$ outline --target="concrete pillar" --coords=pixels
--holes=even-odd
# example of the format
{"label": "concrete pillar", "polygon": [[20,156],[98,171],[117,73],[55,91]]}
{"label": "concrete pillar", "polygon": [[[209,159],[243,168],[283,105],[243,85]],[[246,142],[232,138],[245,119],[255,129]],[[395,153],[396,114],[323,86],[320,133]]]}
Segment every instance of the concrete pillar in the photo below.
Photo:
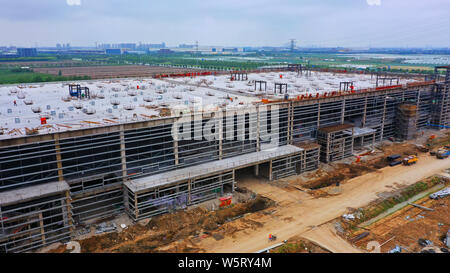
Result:
{"label": "concrete pillar", "polygon": [[372,149],[376,148],[375,147],[375,133],[373,134],[372,145]]}
{"label": "concrete pillar", "polygon": [[222,110],[222,115],[218,117],[219,119],[218,123],[219,139],[219,160],[222,160],[223,158],[223,119],[225,116],[224,110],[223,112]]}
{"label": "concrete pillar", "polygon": [[[65,194],[66,200],[65,205],[63,201],[62,203],[62,207],[63,217],[64,224],[70,226],[70,231],[72,232],[73,230],[73,226],[72,228],[73,222],[71,208],[70,202],[71,203],[70,191],[66,191]],[[60,143],[59,138],[60,140],[59,134],[54,134],[55,147],[56,157],[58,172],[58,179],[60,182],[64,182],[63,169],[61,153]]]}
{"label": "concrete pillar", "polygon": [[67,190],[65,194],[66,196],[66,206],[67,220],[70,227],[70,231],[73,232],[73,215],[71,209],[71,201],[70,192],[68,191]]}
{"label": "concrete pillar", "polygon": [[[121,158],[122,178],[122,182],[126,182],[127,178],[127,173],[126,154],[126,150],[124,132],[124,126],[122,123],[120,126],[120,131],[119,135],[120,139],[120,150]],[[123,197],[124,207],[127,208],[129,207],[129,204],[127,192],[127,189],[124,185],[123,190],[123,194],[122,192]]]}
{"label": "concrete pillar", "polygon": [[365,96],[364,109],[363,114],[362,127],[365,127],[366,123],[367,109],[367,102],[368,98],[367,95]]}
{"label": "concrete pillar", "polygon": [[288,122],[287,141],[289,145],[291,142],[291,135],[292,131],[291,124],[291,111],[292,103],[291,101],[288,105],[288,120],[287,124]]}
{"label": "concrete pillar", "polygon": [[192,181],[190,180],[188,180],[187,184],[188,182],[188,204],[191,204],[191,193]]}
{"label": "concrete pillar", "polygon": [[254,174],[256,177],[259,176],[259,164],[258,164],[254,166]]}
{"label": "concrete pillar", "polygon": [[317,125],[317,129],[321,128],[320,127],[320,113],[321,105],[319,101],[318,106],[318,114]]}
{"label": "concrete pillar", "polygon": [[387,97],[385,93],[384,99],[383,114],[381,129],[380,140],[381,141],[382,141],[384,132],[384,128],[386,113]]}
{"label": "concrete pillar", "polygon": [[178,142],[177,140],[173,140],[173,146],[174,154],[175,162],[175,166],[179,165],[179,157],[178,146]]}
{"label": "concrete pillar", "polygon": [[273,179],[273,174],[272,170],[273,166],[273,162],[274,161],[270,160],[269,165],[269,180],[272,181]]}
{"label": "concrete pillar", "polygon": [[290,144],[293,144],[293,137],[294,121],[294,111],[295,113],[294,109],[295,109],[293,104],[292,103],[291,114],[291,131],[292,131],[291,135],[291,139]]}
{"label": "concrete pillar", "polygon": [[257,147],[257,151],[261,151],[260,142],[260,110],[259,106],[256,106],[257,116],[257,130],[256,139],[257,145],[256,143]]}
{"label": "concrete pillar", "polygon": [[[352,127],[352,131],[351,142],[351,152],[353,155],[354,149],[354,127]],[[362,140],[364,137],[363,135]]]}
{"label": "concrete pillar", "polygon": [[59,134],[55,134],[54,136],[55,146],[56,158],[58,171],[58,179],[60,182],[64,181],[63,172],[62,160],[60,146],[59,138]]}
{"label": "concrete pillar", "polygon": [[346,101],[344,98],[342,102],[342,107],[341,120],[341,124],[344,124],[345,117],[345,113]]}
{"label": "concrete pillar", "polygon": [[120,126],[120,146],[121,158],[122,174],[122,178],[123,182],[125,182],[127,178],[127,174],[126,155],[126,151],[124,135],[124,126],[122,123]]}
{"label": "concrete pillar", "polygon": [[40,213],[38,214],[40,226],[41,238],[43,244],[46,244],[45,232],[43,218],[42,212],[38,212]]}
{"label": "concrete pillar", "polygon": [[233,169],[232,174],[232,193],[234,193],[235,189],[235,169]]}
{"label": "concrete pillar", "polygon": [[134,195],[134,199],[135,215],[135,219],[136,221],[139,217],[138,201],[138,195],[136,192]]}

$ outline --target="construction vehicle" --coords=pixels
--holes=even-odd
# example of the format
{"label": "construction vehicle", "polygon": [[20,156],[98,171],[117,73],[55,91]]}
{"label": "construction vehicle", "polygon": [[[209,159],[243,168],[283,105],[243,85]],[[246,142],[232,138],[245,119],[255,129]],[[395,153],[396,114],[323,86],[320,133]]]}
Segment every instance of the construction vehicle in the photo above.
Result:
{"label": "construction vehicle", "polygon": [[278,240],[277,239],[277,236],[272,234],[269,234],[269,242],[274,241]]}
{"label": "construction vehicle", "polygon": [[436,157],[439,159],[444,159],[449,157],[450,153],[450,146],[446,146],[440,149],[436,152]]}
{"label": "construction vehicle", "polygon": [[411,155],[413,156],[409,156],[403,159],[403,164],[407,166],[417,163],[418,159],[416,155]]}

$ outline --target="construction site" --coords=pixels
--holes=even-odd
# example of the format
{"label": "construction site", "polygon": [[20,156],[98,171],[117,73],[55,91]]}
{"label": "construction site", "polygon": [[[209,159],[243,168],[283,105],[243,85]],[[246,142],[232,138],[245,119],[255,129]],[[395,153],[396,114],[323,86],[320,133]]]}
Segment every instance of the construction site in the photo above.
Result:
{"label": "construction site", "polygon": [[[286,66],[254,71],[208,71],[158,75],[146,78],[82,81],[75,83],[56,83],[0,86],[0,252],[33,252],[58,243],[79,240],[83,252],[241,252],[265,249],[270,242],[265,241],[266,231],[279,226],[279,240],[288,240],[307,228],[307,223],[319,215],[333,219],[349,207],[364,206],[380,192],[382,183],[369,184],[366,176],[376,175],[380,168],[389,168],[388,163],[377,158],[366,162],[364,158],[373,156],[375,150],[387,141],[394,145],[391,153],[384,151],[383,157],[397,152],[404,143],[433,135],[444,135],[450,124],[450,66],[436,67],[434,76],[421,77],[416,75],[380,73],[372,74],[313,69],[291,64]],[[417,156],[407,162],[427,169],[417,177],[425,178],[450,167],[448,159],[440,160],[421,153],[405,151],[401,156]],[[333,251],[316,240],[313,228],[311,235],[304,240],[320,252]],[[301,209],[304,203],[323,208],[323,213]],[[292,214],[262,223],[266,219],[276,216],[283,209]],[[350,197],[365,195],[369,198],[352,205]],[[390,169],[408,174],[407,166],[394,166]],[[106,224],[110,219],[118,219],[119,226]],[[339,182],[344,184],[344,192],[339,195]],[[450,229],[448,217],[442,228]],[[66,248],[60,246],[55,252],[64,252]],[[327,168],[335,168],[336,173],[326,172]],[[97,233],[89,228],[97,223]],[[282,188],[288,195],[277,194]],[[238,243],[250,235],[245,243]],[[336,194],[340,196],[321,199]]]}

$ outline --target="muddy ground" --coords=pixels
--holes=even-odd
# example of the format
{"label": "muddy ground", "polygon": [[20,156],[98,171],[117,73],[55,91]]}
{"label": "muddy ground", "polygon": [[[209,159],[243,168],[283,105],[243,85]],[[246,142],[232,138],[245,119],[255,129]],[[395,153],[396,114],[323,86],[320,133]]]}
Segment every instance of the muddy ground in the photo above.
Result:
{"label": "muddy ground", "polygon": [[[368,243],[374,241],[378,242],[381,246],[381,252],[385,253],[397,246],[401,247],[403,252],[420,252],[424,248],[419,243],[419,239],[426,239],[432,241],[434,246],[440,248],[445,248],[444,239],[447,232],[450,228],[450,197],[437,200],[431,199],[427,196],[414,203],[431,209],[431,211],[409,205],[374,223],[365,227],[361,227],[358,223],[372,219],[364,216],[381,209],[385,209],[384,206],[389,205],[386,200],[391,202],[406,192],[404,188],[402,194],[398,191],[380,194],[383,197],[364,208],[358,210],[354,210],[355,215],[361,212],[361,220],[351,221],[342,219],[338,219],[338,226],[343,228],[341,235],[351,243],[360,248],[369,251],[374,249],[367,249]],[[437,184],[433,177],[421,182],[431,187]],[[441,179],[439,183],[444,183],[445,187],[449,185],[449,179]],[[419,189],[424,186],[421,183]]]}
{"label": "muddy ground", "polygon": [[[389,163],[386,158],[391,155],[398,154],[402,156],[417,155],[427,153],[415,144],[409,143],[400,143],[384,142],[383,144],[378,146],[374,154],[369,154],[361,157],[361,161],[357,163],[355,157],[350,163],[335,163],[328,166],[320,166],[319,169],[302,177],[298,177],[291,180],[290,183],[294,185],[298,185],[307,189],[314,190],[319,190],[316,192],[311,191],[310,193],[318,197],[323,197],[327,194],[319,189],[342,183],[344,183],[349,180],[367,173],[374,172],[389,165]],[[450,141],[450,132],[441,137],[436,138],[432,141],[426,141],[419,144],[430,149],[441,146]]]}
{"label": "muddy ground", "polygon": [[367,229],[370,234],[361,240],[355,243],[358,247],[365,249],[370,241],[376,241],[383,245],[381,247],[381,252],[387,252],[397,246],[403,247],[402,252],[419,252],[424,248],[419,243],[419,239],[426,239],[432,241],[434,247],[445,248],[444,239],[447,232],[450,228],[450,198],[436,200],[432,200],[427,197],[416,203],[434,210],[435,211],[428,211],[411,206],[405,208],[371,225]]}
{"label": "muddy ground", "polygon": [[[235,204],[229,207],[220,209],[215,211],[210,211],[200,207],[154,217],[150,221],[146,221],[130,226],[121,232],[115,232],[94,236],[79,241],[82,253],[114,252],[119,253],[139,253],[162,252],[203,252],[203,250],[196,247],[196,242],[204,238],[211,236],[217,240],[221,240],[226,235],[232,235],[236,232],[245,229],[257,228],[264,224],[250,219],[239,219],[239,221],[232,221],[243,216],[248,213],[256,213],[261,211],[274,205],[274,202],[258,195],[256,198],[243,203]],[[62,246],[49,252],[68,252],[63,244]]]}

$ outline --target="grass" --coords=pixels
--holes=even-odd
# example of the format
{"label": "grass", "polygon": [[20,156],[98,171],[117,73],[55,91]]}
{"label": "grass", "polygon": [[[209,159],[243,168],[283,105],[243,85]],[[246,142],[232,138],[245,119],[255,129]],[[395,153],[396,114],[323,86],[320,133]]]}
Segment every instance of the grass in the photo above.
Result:
{"label": "grass", "polygon": [[274,250],[273,253],[297,253],[305,250],[305,246],[303,242],[299,242],[301,243],[287,243]]}
{"label": "grass", "polygon": [[47,82],[59,81],[82,80],[88,80],[91,78],[88,76],[77,76],[69,77],[53,75],[33,72],[34,71],[22,71],[20,72],[16,69],[0,69],[0,84],[30,83]]}
{"label": "grass", "polygon": [[[83,77],[67,77],[31,72],[14,72],[8,69],[15,69],[18,64],[9,64],[12,62],[26,62],[29,67],[66,67],[89,66],[113,66],[131,64],[165,65],[183,68],[193,67],[212,70],[224,70],[228,69],[239,70],[250,70],[272,65],[279,65],[289,63],[299,63],[317,68],[335,68],[345,70],[362,70],[350,68],[342,67],[339,66],[344,64],[353,65],[368,65],[367,71],[387,71],[404,73],[406,72],[428,74],[433,73],[433,65],[421,65],[407,64],[403,63],[403,58],[380,59],[371,57],[360,59],[353,58],[351,55],[347,55],[332,53],[327,54],[313,53],[262,52],[264,53],[249,53],[250,60],[240,56],[205,54],[180,53],[166,54],[165,55],[154,53],[142,55],[134,55],[130,54],[120,55],[60,55],[56,56],[42,55],[34,57],[20,58],[0,58],[0,84],[26,83],[73,80],[84,80],[89,78]],[[81,61],[74,63],[64,63],[64,61],[69,61],[75,58]],[[41,61],[34,64],[33,61]],[[15,67],[8,67],[11,65]]]}
{"label": "grass", "polygon": [[373,218],[388,210],[398,204],[406,201],[412,197],[422,192],[431,188],[441,182],[441,179],[438,177],[434,177],[426,182],[422,181],[409,186],[402,190],[397,194],[391,197],[379,202],[376,204],[367,208],[365,208],[361,211],[361,215],[360,219],[356,222],[352,224],[356,225],[363,222],[364,222]]}

